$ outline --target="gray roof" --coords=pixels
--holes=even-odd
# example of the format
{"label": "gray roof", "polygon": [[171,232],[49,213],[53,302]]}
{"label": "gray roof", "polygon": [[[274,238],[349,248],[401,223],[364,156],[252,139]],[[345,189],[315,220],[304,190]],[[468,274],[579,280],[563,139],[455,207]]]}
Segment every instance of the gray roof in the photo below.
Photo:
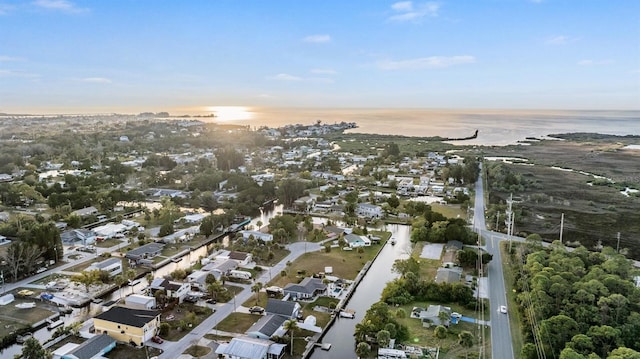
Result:
{"label": "gray roof", "polygon": [[234,338],[226,345],[220,345],[216,350],[216,354],[224,354],[242,359],[257,359],[266,358],[267,354],[272,354],[279,356],[287,345],[283,344],[277,344],[272,341],[247,337],[240,338]]}
{"label": "gray roof", "polygon": [[459,282],[461,277],[462,269],[457,267],[455,268],[441,268],[443,267],[437,269],[437,273],[435,279],[436,283],[450,283]]}
{"label": "gray roof", "polygon": [[135,257],[133,258],[143,257],[145,254],[152,253],[160,252],[164,246],[163,244],[152,242],[154,243],[149,243],[129,251],[126,254],[127,257]]}
{"label": "gray roof", "polygon": [[285,286],[284,291],[295,292],[300,293],[313,294],[317,290],[325,291],[326,285],[322,283],[322,280],[317,278],[307,277],[298,284],[294,284],[290,283]]}
{"label": "gray roof", "polygon": [[122,259],[118,258],[109,258],[105,260],[100,262],[94,263],[92,265],[93,267],[98,268],[100,269],[105,268],[113,264],[122,263]]}
{"label": "gray roof", "polygon": [[60,234],[61,240],[66,243],[85,240],[86,239],[92,239],[96,237],[96,233],[94,231],[85,229],[73,229],[65,231]]}
{"label": "gray roof", "polygon": [[265,311],[270,314],[275,314],[285,316],[288,318],[291,318],[296,308],[299,304],[295,302],[291,301],[286,301],[275,299],[269,298],[266,306]]}
{"label": "gray roof", "polygon": [[246,334],[253,332],[259,332],[263,334],[268,337],[271,337],[282,325],[288,318],[278,315],[266,315],[263,316],[247,330]]}
{"label": "gray roof", "polygon": [[116,306],[96,316],[95,318],[116,323],[128,325],[139,328],[141,328],[148,323],[156,319],[160,315],[159,311],[135,309]]}
{"label": "gray roof", "polygon": [[73,350],[64,356],[72,356],[79,359],[90,359],[103,351],[107,347],[114,344],[115,340],[108,335],[103,333],[103,334],[95,336],[81,344]]}

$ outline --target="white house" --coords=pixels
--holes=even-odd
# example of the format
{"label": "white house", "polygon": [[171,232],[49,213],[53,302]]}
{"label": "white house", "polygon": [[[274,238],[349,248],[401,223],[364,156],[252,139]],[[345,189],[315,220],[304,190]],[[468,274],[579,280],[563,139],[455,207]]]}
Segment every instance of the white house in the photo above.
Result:
{"label": "white house", "polygon": [[141,309],[153,309],[156,305],[156,298],[151,296],[147,296],[136,294],[131,294],[125,298],[125,305],[132,308]]}
{"label": "white house", "polygon": [[159,290],[164,290],[167,297],[173,298],[177,298],[180,304],[184,299],[187,295],[190,289],[190,284],[188,283],[170,281],[164,278],[155,278],[150,285],[151,293],[153,294]]}
{"label": "white house", "polygon": [[382,207],[368,203],[359,203],[357,206],[356,210],[356,214],[359,216],[367,218],[379,218],[383,217],[383,212]]}
{"label": "white house", "polygon": [[354,248],[369,246],[371,246],[371,240],[367,237],[358,235],[351,233],[344,236],[344,239],[347,243],[349,247]]}
{"label": "white house", "polygon": [[245,337],[237,337],[232,339],[229,343],[222,343],[216,348],[215,353],[221,355],[225,358],[236,359],[279,359],[283,357],[285,353],[286,344],[278,344],[269,340]]}
{"label": "white house", "polygon": [[96,270],[104,271],[108,273],[111,278],[123,272],[122,259],[118,258],[109,258],[103,261],[91,264],[87,269],[87,271]]}
{"label": "white house", "polygon": [[244,231],[240,231],[240,232],[245,240],[248,240],[252,235],[254,239],[269,242],[273,240],[273,235],[268,233],[264,233],[259,231],[243,230]]}
{"label": "white house", "polygon": [[102,237],[107,239],[115,237],[119,234],[123,234],[128,228],[122,224],[108,223],[104,225],[94,228],[93,230],[98,237]]}

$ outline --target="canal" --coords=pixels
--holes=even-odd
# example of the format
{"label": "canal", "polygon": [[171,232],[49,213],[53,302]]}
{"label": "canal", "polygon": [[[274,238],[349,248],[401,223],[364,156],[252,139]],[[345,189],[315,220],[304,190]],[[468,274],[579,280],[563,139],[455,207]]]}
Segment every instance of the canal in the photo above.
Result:
{"label": "canal", "polygon": [[334,358],[349,359],[358,357],[355,353],[355,341],[353,335],[356,324],[361,322],[368,308],[379,300],[386,283],[397,278],[397,274],[391,271],[392,265],[396,259],[407,259],[411,251],[410,232],[412,227],[405,225],[387,225],[383,229],[392,233],[392,238],[396,238],[397,244],[393,247],[388,241],[357,288],[346,307],[356,311],[354,319],[337,318],[333,325],[327,332],[322,340],[322,343],[331,343],[331,349],[327,351],[316,348],[310,358],[315,359]]}

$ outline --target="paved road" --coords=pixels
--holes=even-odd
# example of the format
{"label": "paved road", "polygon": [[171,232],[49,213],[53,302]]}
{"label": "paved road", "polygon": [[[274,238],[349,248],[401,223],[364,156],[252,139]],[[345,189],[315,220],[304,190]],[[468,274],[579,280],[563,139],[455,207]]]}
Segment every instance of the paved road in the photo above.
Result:
{"label": "paved road", "polygon": [[[207,318],[199,325],[177,342],[165,342],[160,346],[164,351],[159,357],[159,359],[174,359],[179,357],[183,352],[206,334],[213,333],[213,328],[245,302],[253,296],[249,286],[244,290],[236,295],[235,299],[228,303],[216,305],[216,312]],[[286,257],[268,271],[264,271],[260,277],[256,278],[256,281],[266,283],[271,280],[272,276],[279,275],[280,272],[285,269],[287,261],[293,261],[306,252],[318,251],[324,248],[319,243],[307,242],[296,242],[287,246],[291,253]]]}
{"label": "paved road", "polygon": [[[485,208],[482,175],[480,175],[476,185],[476,191],[474,213],[473,227],[486,241],[485,247],[488,252],[493,255],[492,261],[487,265],[488,277],[490,308],[491,338],[492,359],[511,359],[516,357],[513,353],[512,339],[508,317],[509,314],[503,314],[499,312],[499,306],[507,304],[505,287],[502,264],[503,262],[500,251],[499,244],[500,239],[491,236],[491,232],[486,230],[485,217]],[[499,238],[503,239],[504,235]]]}

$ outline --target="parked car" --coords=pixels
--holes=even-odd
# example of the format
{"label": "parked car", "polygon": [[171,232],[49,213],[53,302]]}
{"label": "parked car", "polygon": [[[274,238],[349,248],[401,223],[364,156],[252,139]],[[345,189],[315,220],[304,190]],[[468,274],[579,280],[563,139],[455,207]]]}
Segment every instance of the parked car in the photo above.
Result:
{"label": "parked car", "polygon": [[197,303],[199,298],[195,296],[188,296],[186,297],[185,297],[184,301],[192,303]]}
{"label": "parked car", "polygon": [[151,339],[154,343],[161,344],[165,341],[160,337],[156,335],[157,336],[153,336]]}
{"label": "parked car", "polygon": [[250,308],[249,311],[252,314],[262,314],[264,312],[264,308],[258,306],[254,306]]}

